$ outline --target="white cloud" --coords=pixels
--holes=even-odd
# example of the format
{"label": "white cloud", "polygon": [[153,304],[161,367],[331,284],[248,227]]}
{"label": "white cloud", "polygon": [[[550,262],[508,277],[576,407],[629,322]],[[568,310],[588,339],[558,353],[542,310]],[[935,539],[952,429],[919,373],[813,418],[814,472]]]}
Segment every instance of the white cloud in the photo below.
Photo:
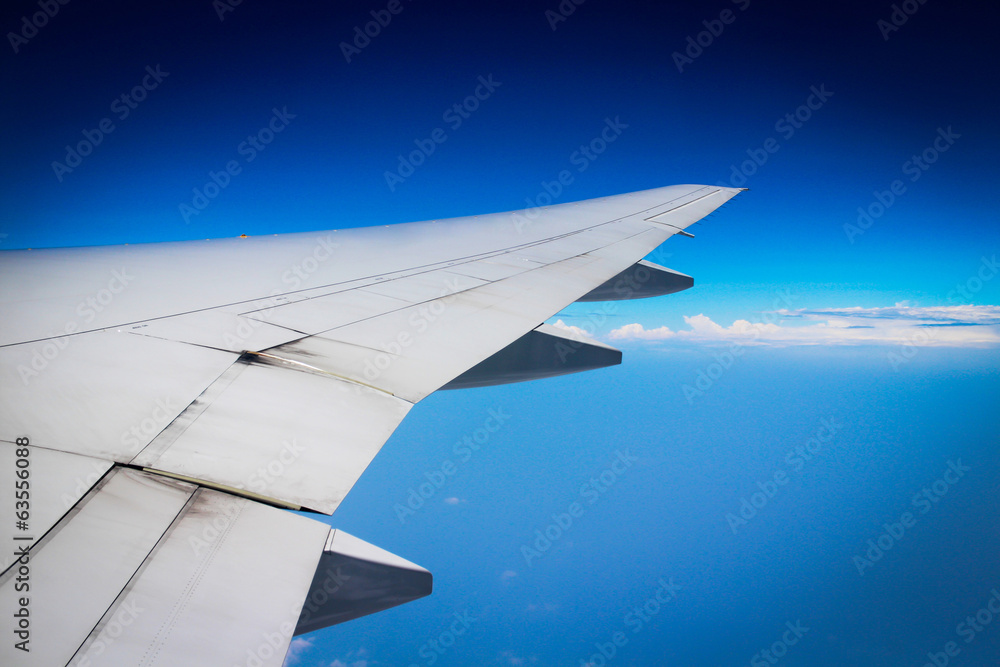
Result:
{"label": "white cloud", "polygon": [[616,340],[685,341],[704,344],[744,344],[781,346],[804,345],[840,345],[907,344],[948,347],[986,347],[1000,344],[1000,306],[960,306],[916,307],[902,301],[891,307],[869,308],[856,307],[844,308],[781,310],[764,317],[765,323],[752,323],[746,320],[738,320],[728,327],[721,326],[702,314],[683,318],[690,328],[676,331],[666,327],[647,329],[637,322],[610,331],[609,338]]}
{"label": "white cloud", "polygon": [[368,667],[377,663],[367,661],[368,653],[364,647],[360,648],[349,652],[346,657],[346,661],[343,661],[338,658],[333,660],[328,667]]}
{"label": "white cloud", "polygon": [[675,331],[665,326],[647,330],[639,323],[628,324],[609,333],[610,339],[628,339],[659,340],[674,339],[698,341],[710,341],[714,340],[729,341],[741,340],[750,341],[761,338],[765,334],[775,334],[781,329],[777,325],[764,323],[752,323],[746,320],[738,320],[728,327],[721,326],[702,314],[692,316],[685,316],[684,319],[691,329]]}
{"label": "white cloud", "polygon": [[444,499],[444,502],[451,505],[455,505],[460,503],[462,500],[456,497],[449,497]]}
{"label": "white cloud", "polygon": [[309,650],[312,646],[312,639],[297,638],[293,638],[290,644],[283,663],[283,667],[289,667],[298,663],[302,654]]}
{"label": "white cloud", "polygon": [[502,659],[509,665],[516,667],[527,664],[525,658],[516,655],[511,651],[505,651],[500,654]]}
{"label": "white cloud", "polygon": [[346,662],[336,659],[331,663],[330,663],[329,667],[368,667],[368,660],[358,660],[350,662]]}
{"label": "white cloud", "polygon": [[1000,306],[980,306],[968,305],[925,307],[910,306],[909,302],[903,301],[891,307],[869,308],[856,307],[833,309],[818,309],[778,310],[778,314],[783,316],[819,319],[830,317],[856,321],[867,321],[871,319],[909,321],[926,324],[964,324],[995,325],[1000,324]]}
{"label": "white cloud", "polygon": [[591,335],[581,328],[573,325],[569,325],[563,322],[564,321],[560,319],[551,325],[553,326],[573,334],[574,338],[582,340],[591,340]]}

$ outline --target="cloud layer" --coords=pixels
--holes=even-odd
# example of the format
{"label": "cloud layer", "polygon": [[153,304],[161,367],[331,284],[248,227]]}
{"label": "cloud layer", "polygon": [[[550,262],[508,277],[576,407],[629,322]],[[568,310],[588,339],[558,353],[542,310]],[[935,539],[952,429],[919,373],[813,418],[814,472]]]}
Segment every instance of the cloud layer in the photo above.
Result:
{"label": "cloud layer", "polygon": [[890,307],[779,310],[765,315],[760,322],[738,320],[728,327],[719,325],[703,314],[683,318],[690,329],[674,331],[665,326],[648,329],[637,322],[610,331],[610,340],[684,341],[703,344],[739,344],[781,346],[806,345],[892,345],[907,344],[948,347],[983,347],[1000,345],[1000,306],[963,306],[917,307],[903,302]]}

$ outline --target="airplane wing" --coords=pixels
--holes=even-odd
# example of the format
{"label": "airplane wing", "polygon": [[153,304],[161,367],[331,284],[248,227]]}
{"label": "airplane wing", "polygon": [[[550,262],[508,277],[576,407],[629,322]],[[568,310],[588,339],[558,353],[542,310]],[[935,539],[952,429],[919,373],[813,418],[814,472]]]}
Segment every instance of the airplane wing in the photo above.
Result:
{"label": "airplane wing", "polygon": [[543,323],[573,301],[642,298],[690,288],[692,278],[642,260],[649,252],[741,192],[734,188],[682,185],[530,210],[387,226],[261,237],[101,247],[3,251],[0,255],[0,469],[3,473],[0,531],[0,608],[5,609],[0,664],[280,665],[292,637],[428,595],[432,576],[423,568],[287,508],[332,514],[412,406],[433,391],[534,379],[621,363],[621,352],[593,340],[582,340]]}

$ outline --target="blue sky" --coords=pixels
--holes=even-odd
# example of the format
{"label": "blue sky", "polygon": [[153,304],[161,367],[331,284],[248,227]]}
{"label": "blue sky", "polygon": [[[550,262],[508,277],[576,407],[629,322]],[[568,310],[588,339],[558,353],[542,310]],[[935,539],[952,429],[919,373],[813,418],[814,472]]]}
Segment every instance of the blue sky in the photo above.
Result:
{"label": "blue sky", "polygon": [[[955,640],[953,664],[979,665],[1000,654],[1000,622],[968,635],[957,628],[1000,587],[996,525],[1000,301],[997,159],[995,9],[940,2],[878,3],[766,3],[748,0],[649,7],[627,2],[481,4],[401,2],[377,35],[350,50],[343,48],[386,2],[199,2],[68,3],[34,32],[23,25],[39,4],[19,1],[4,6],[0,120],[7,129],[0,169],[0,249],[227,237],[372,225],[517,209],[536,203],[564,169],[574,176],[553,201],[570,201],[679,183],[728,184],[751,188],[692,230],[696,239],[670,239],[649,258],[695,277],[695,289],[666,297],[607,306],[575,303],[553,319],[623,348],[623,366],[551,381],[433,395],[412,412],[330,522],[435,572],[435,593],[427,599],[302,638],[290,665],[430,665],[427,646],[461,613],[477,619],[434,665],[581,665],[623,630],[627,639],[608,664],[752,665],[796,623],[808,628],[774,665],[922,665]],[[479,428],[493,409],[511,417],[418,513],[401,523],[392,507],[453,453],[454,443]],[[585,512],[530,566],[521,549],[577,500]],[[916,522],[862,575],[854,559],[908,510]],[[913,499],[959,462],[968,468],[924,514]],[[580,489],[622,456],[632,463],[591,505]],[[726,519],[769,482],[778,490],[744,526]],[[656,599],[662,581],[680,588],[638,628],[630,610]],[[599,155],[585,150],[610,123],[617,134]],[[809,461],[788,453],[823,435]]]}

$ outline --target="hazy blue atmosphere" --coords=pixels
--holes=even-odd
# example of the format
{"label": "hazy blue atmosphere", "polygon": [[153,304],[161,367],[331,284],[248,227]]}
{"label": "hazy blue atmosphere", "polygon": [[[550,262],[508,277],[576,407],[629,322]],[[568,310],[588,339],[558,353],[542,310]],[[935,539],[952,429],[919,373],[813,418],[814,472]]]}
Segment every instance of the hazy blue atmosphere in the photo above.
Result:
{"label": "hazy blue atmosphere", "polygon": [[[512,210],[686,182],[752,188],[649,258],[695,277],[695,288],[667,297],[612,305],[576,303],[552,319],[624,350],[622,366],[535,383],[433,394],[411,412],[334,516],[321,520],[430,569],[436,580],[431,597],[295,639],[286,664],[306,667],[663,665],[976,666],[1000,663],[1000,279],[998,9],[984,2],[765,3],[758,0],[646,4],[600,0],[509,3],[192,1],[144,2],[16,1],[4,5],[0,118],[6,131],[0,167],[0,249],[212,238],[363,226]],[[458,469],[413,513],[400,510],[449,459]],[[487,437],[481,427],[491,416],[503,425]]]}

